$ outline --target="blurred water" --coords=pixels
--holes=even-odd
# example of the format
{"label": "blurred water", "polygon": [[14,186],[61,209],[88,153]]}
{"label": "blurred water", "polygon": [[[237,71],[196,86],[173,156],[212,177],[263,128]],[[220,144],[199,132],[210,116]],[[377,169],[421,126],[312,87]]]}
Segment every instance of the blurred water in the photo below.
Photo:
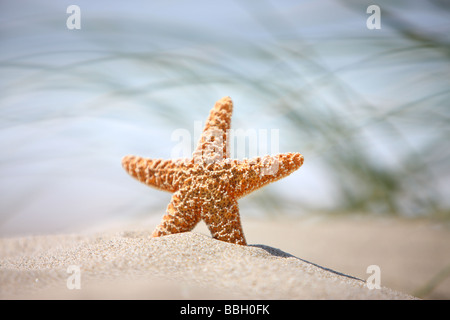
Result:
{"label": "blurred water", "polygon": [[167,158],[176,144],[170,136],[177,129],[186,129],[193,134],[195,121],[204,121],[215,101],[224,96],[231,96],[234,102],[233,128],[246,130],[279,129],[280,152],[301,152],[305,157],[305,165],[294,174],[247,197],[240,202],[243,215],[296,214],[325,210],[418,216],[449,215],[449,92],[450,79],[449,10],[444,1],[380,1],[382,30],[368,30],[366,25],[368,1],[283,1],[233,2],[129,1],[121,3],[101,1],[76,1],[81,10],[81,30],[70,30],[66,28],[67,8],[72,2],[26,1],[1,2],[0,105],[0,235],[52,232],[88,226],[106,221],[154,214],[159,220],[171,195],[150,189],[127,176],[120,164],[121,157],[127,154]]}

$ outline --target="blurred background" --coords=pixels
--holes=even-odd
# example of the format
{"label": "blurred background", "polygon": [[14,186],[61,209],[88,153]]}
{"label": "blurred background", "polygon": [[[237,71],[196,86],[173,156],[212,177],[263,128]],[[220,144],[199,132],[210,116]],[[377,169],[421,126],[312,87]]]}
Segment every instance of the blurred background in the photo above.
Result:
{"label": "blurred background", "polygon": [[[159,221],[170,199],[170,194],[148,188],[129,177],[121,167],[121,156],[132,154],[154,158],[169,158],[178,142],[172,135],[179,128],[194,135],[196,122],[205,120],[216,100],[229,95],[234,101],[233,129],[252,130],[279,130],[279,152],[301,152],[305,158],[304,166],[290,176],[255,192],[240,201],[242,217],[304,216],[309,214],[352,215],[429,219],[447,225],[450,215],[450,128],[450,3],[444,0],[422,1],[223,1],[219,3],[208,1],[31,1],[19,0],[0,3],[0,237],[81,230],[92,226],[153,216]],[[71,14],[65,11],[74,3],[81,9],[81,29],[69,30],[66,24]],[[365,11],[374,3],[381,8],[381,29],[369,29],[366,23],[371,14]],[[192,147],[198,141],[192,136]]]}
{"label": "blurred background", "polygon": [[[1,2],[0,105],[0,197],[0,231],[2,235],[56,231],[72,227],[154,213],[160,217],[171,195],[154,191],[132,180],[120,166],[121,157],[128,154],[167,159],[178,142],[171,138],[174,130],[183,129],[194,134],[194,121],[204,122],[214,102],[224,96],[231,96],[234,102],[233,129],[258,130],[279,130],[279,152],[301,152],[305,158],[305,166],[281,183],[272,184],[242,200],[243,214],[257,216],[287,214],[300,215],[313,212],[337,212],[447,219],[450,215],[449,189],[450,167],[449,159],[450,9],[447,1],[377,1],[381,11],[381,29],[370,30],[366,25],[370,1],[230,1],[224,3],[168,1],[128,1],[121,4],[104,1],[79,1],[81,30],[67,28],[69,1],[25,1]],[[192,146],[198,141],[192,137]]]}

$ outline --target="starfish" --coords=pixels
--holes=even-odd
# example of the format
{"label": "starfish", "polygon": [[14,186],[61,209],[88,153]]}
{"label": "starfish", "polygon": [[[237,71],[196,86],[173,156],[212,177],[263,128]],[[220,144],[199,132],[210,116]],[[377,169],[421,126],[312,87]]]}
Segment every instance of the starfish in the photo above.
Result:
{"label": "starfish", "polygon": [[230,159],[230,150],[228,136],[231,125],[231,118],[233,106],[232,100],[227,96],[216,102],[210,113],[195,151],[191,159],[177,159],[173,160],[153,159],[130,155],[122,158],[122,166],[133,177],[149,186],[173,193],[173,195],[161,222],[152,233],[153,238],[171,234],[191,231],[201,219],[205,222],[213,238],[235,244],[246,245],[246,241],[241,224],[238,206],[238,199],[270,183],[287,176],[299,168],[303,163],[303,156],[298,153],[288,153],[241,160]]}

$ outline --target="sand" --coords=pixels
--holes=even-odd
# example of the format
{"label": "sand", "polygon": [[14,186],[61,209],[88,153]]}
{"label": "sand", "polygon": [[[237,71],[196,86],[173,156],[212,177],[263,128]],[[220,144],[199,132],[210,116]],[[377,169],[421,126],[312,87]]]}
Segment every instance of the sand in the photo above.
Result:
{"label": "sand", "polygon": [[[412,295],[386,287],[385,279],[389,279],[390,266],[382,259],[382,253],[372,245],[374,252],[373,261],[381,264],[381,289],[369,289],[365,281],[369,275],[364,272],[368,264],[356,256],[355,244],[367,241],[363,226],[367,229],[384,230],[382,241],[390,241],[393,234],[419,229],[422,234],[429,229],[430,236],[425,239],[425,248],[415,248],[435,255],[434,264],[446,264],[448,259],[438,258],[450,253],[437,251],[449,249],[448,229],[438,230],[428,223],[415,223],[388,221],[362,221],[346,219],[253,221],[243,221],[249,246],[235,245],[212,239],[202,227],[191,232],[151,239],[151,226],[127,227],[123,229],[80,234],[48,235],[0,239],[0,299],[7,299],[414,299]],[[346,274],[347,268],[338,261],[352,261],[358,265],[359,274]],[[317,243],[330,247],[312,260],[314,250],[321,247]],[[282,244],[284,250],[291,249],[305,255],[297,255],[277,248],[272,244]],[[70,270],[70,265],[79,268],[79,289],[75,280],[78,274]],[[346,242],[351,250],[336,250],[336,246]],[[346,240],[339,242],[332,231],[341,230],[339,236]],[[391,242],[390,247],[402,249],[402,241],[396,244]],[[423,278],[428,279],[433,276],[433,270]],[[263,239],[272,246],[261,244]],[[398,250],[397,255],[408,254]],[[392,235],[385,231],[393,228]],[[386,255],[391,255],[390,250],[385,250]],[[342,269],[331,269],[335,265]],[[433,233],[436,238],[433,244]]]}

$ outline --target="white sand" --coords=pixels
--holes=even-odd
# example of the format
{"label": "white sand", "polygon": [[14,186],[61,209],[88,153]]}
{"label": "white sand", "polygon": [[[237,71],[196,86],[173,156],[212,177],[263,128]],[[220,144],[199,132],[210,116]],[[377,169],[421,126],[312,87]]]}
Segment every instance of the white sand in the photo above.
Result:
{"label": "white sand", "polygon": [[[402,222],[404,230],[393,222],[339,219],[328,219],[317,221],[310,220],[260,222],[243,221],[249,246],[239,246],[211,239],[201,227],[193,232],[150,239],[151,227],[142,232],[135,228],[130,231],[111,232],[83,235],[52,235],[4,239],[0,240],[0,298],[5,299],[23,298],[28,299],[230,299],[409,299],[413,296],[386,288],[384,279],[390,276],[385,269],[389,269],[376,247],[366,242],[367,249],[375,250],[373,263],[380,262],[382,273],[382,288],[369,290],[364,281],[368,276],[365,272],[366,265],[357,262],[361,261],[345,248],[338,252],[339,240],[354,251],[356,243],[365,244],[364,228],[370,230],[393,229],[396,233],[414,230],[422,232],[417,238],[423,238],[423,232],[429,227]],[[363,272],[356,275],[363,280],[328,269],[346,260],[355,262]],[[80,289],[68,290],[67,281],[72,274],[67,273],[67,268],[72,265],[80,267]],[[264,239],[269,243],[279,243],[288,248],[304,253],[301,259],[271,246],[250,244]],[[436,257],[449,247],[445,244],[441,249],[426,237],[428,248],[415,247],[419,251],[425,249]],[[319,241],[325,249],[312,261],[314,249],[320,248]],[[392,236],[385,230],[379,241],[383,242]],[[402,243],[391,242],[390,247],[402,248]],[[397,256],[405,255],[411,259],[411,253],[398,251]],[[446,241],[443,236],[438,231],[438,241]],[[337,237],[332,231],[345,230]],[[385,253],[389,256],[393,253],[386,247]],[[430,227],[430,234],[436,234],[436,230]],[[448,236],[448,230],[444,230],[444,235]],[[431,272],[425,278],[433,276]]]}
{"label": "white sand", "polygon": [[[410,299],[412,294],[421,290],[436,274],[450,266],[450,231],[448,227],[419,220],[350,218],[346,217],[334,219],[283,219],[268,221],[242,220],[249,246],[234,245],[211,239],[205,227],[201,225],[194,232],[157,238],[150,238],[153,225],[141,224],[139,228],[122,225],[123,231],[112,230],[78,235],[48,235],[0,239],[0,299],[11,299],[233,299]],[[363,281],[369,276],[365,269],[372,264],[380,265],[382,290],[369,290]],[[426,294],[425,298],[450,298],[450,280],[448,276]],[[81,289],[68,290],[67,281],[72,274],[67,273],[67,268],[72,265],[80,267],[80,279]],[[265,243],[269,245],[259,245],[253,243]]]}

